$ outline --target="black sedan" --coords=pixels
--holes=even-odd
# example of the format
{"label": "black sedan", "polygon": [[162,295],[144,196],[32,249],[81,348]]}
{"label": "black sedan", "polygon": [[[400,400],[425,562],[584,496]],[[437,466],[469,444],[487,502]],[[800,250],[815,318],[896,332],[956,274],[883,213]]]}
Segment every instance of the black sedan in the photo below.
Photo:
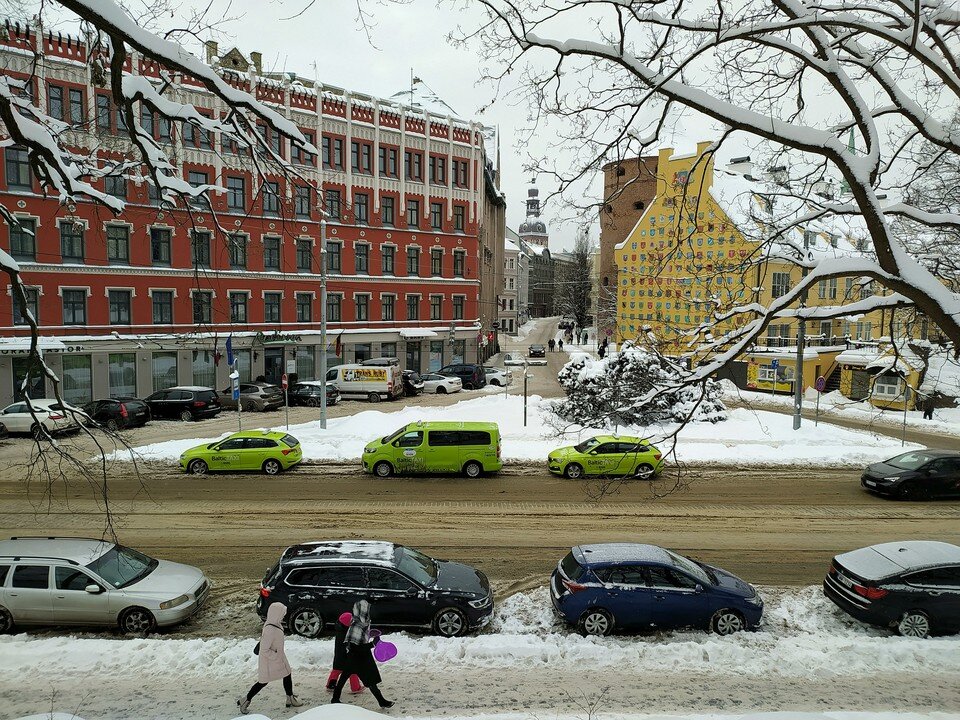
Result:
{"label": "black sedan", "polygon": [[537,357],[542,358],[546,358],[546,347],[541,344],[531,344],[528,349],[528,357],[535,358]]}
{"label": "black sedan", "polygon": [[130,397],[118,397],[107,399],[95,400],[85,404],[82,408],[93,420],[110,431],[143,426],[151,419],[151,410],[145,401]]}
{"label": "black sedan", "polygon": [[948,543],[931,541],[908,541],[873,545],[836,556],[823,583],[824,594],[846,613],[863,622],[882,627],[894,628],[903,636],[922,638],[932,634],[960,633],[960,547]]}
{"label": "black sedan", "polygon": [[861,486],[869,492],[901,499],[937,498],[960,497],[960,453],[948,451],[926,449],[904,453],[881,463],[876,463],[867,467],[861,477]]}
{"label": "black sedan", "polygon": [[[289,391],[289,406],[305,406],[320,407],[324,383],[317,381],[304,381],[293,385]],[[326,403],[329,408],[340,402],[341,396],[337,387],[332,383],[326,383]]]}

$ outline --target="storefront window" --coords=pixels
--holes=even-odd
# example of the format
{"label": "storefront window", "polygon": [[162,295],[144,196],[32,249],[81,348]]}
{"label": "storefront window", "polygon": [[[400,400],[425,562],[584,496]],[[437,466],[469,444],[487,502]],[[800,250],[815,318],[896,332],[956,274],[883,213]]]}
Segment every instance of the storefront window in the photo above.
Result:
{"label": "storefront window", "polygon": [[[34,399],[45,398],[45,382],[39,362],[29,357],[13,357],[12,362],[12,367],[14,394],[14,399],[18,401],[23,400],[26,395]],[[22,391],[23,381],[29,376],[27,392]]]}
{"label": "storefront window", "polygon": [[312,380],[316,378],[314,346],[300,346],[296,348],[296,370],[299,381]]}
{"label": "storefront window", "polygon": [[371,345],[368,343],[354,345],[355,351],[355,362],[359,363],[372,357],[371,352]]}
{"label": "storefront window", "polygon": [[430,341],[430,347],[428,365],[428,369],[430,372],[434,372],[440,369],[443,365],[443,341]]}
{"label": "storefront window", "polygon": [[234,352],[237,369],[239,373],[239,378],[240,382],[245,383],[251,382],[251,350],[236,350]]}
{"label": "storefront window", "polygon": [[63,367],[61,376],[63,399],[68,403],[79,406],[92,401],[92,368],[90,355],[63,355],[62,360]]}
{"label": "storefront window", "polygon": [[421,346],[419,342],[408,341],[406,344],[406,370],[412,370],[419,373],[421,370]]}
{"label": "storefront window", "polygon": [[381,347],[380,356],[390,358],[397,356],[397,343],[381,343]]}
{"label": "storefront window", "polygon": [[193,384],[197,386],[215,388],[216,376],[216,368],[214,362],[214,352],[206,350],[193,351],[192,371],[193,375]]}
{"label": "storefront window", "polygon": [[178,356],[176,352],[154,352],[152,360],[153,391],[157,391],[176,386],[177,384],[177,360]]}
{"label": "storefront window", "polygon": [[109,358],[109,392],[111,397],[126,396],[136,396],[136,357],[134,353],[110,353]]}
{"label": "storefront window", "polygon": [[463,363],[465,356],[466,341],[462,339],[460,340],[455,340],[453,346],[453,354],[451,362],[454,363]]}

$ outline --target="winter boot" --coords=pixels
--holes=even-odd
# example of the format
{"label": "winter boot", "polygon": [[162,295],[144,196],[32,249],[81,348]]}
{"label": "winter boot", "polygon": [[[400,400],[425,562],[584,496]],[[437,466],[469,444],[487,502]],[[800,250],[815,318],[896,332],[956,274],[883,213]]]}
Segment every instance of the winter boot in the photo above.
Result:
{"label": "winter boot", "polygon": [[380,708],[384,709],[388,709],[393,707],[395,704],[395,702],[387,700],[383,700],[383,701],[379,703]]}
{"label": "winter boot", "polygon": [[295,695],[288,695],[286,698],[286,707],[301,707],[304,703]]}
{"label": "winter boot", "polygon": [[244,715],[249,713],[250,700],[246,699],[245,696],[237,699],[237,704],[239,708],[239,712]]}

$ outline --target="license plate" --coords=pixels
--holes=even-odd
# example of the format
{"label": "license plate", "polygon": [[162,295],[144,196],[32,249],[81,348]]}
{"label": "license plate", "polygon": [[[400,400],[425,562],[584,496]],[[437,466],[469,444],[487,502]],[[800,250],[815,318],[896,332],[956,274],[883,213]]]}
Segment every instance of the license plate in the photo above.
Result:
{"label": "license plate", "polygon": [[846,577],[838,573],[837,577],[840,582],[848,588],[852,588],[853,584],[853,581]]}
{"label": "license plate", "polygon": [[877,483],[873,481],[867,480],[865,480],[864,483],[867,486],[872,487],[876,487]]}

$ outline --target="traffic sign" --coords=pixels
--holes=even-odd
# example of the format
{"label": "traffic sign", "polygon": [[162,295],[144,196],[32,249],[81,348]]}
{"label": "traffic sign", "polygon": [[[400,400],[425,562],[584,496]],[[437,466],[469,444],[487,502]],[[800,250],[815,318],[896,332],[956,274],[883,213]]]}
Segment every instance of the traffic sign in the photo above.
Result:
{"label": "traffic sign", "polygon": [[281,379],[281,386],[284,390],[288,389],[288,377],[286,373],[283,373]]}
{"label": "traffic sign", "polygon": [[771,362],[771,368],[775,370],[779,368],[779,359],[773,359]]}
{"label": "traffic sign", "polygon": [[816,378],[814,387],[817,391],[822,393],[825,389],[826,383],[826,379],[823,375]]}
{"label": "traffic sign", "polygon": [[288,359],[286,362],[286,373],[296,373],[296,359]]}

